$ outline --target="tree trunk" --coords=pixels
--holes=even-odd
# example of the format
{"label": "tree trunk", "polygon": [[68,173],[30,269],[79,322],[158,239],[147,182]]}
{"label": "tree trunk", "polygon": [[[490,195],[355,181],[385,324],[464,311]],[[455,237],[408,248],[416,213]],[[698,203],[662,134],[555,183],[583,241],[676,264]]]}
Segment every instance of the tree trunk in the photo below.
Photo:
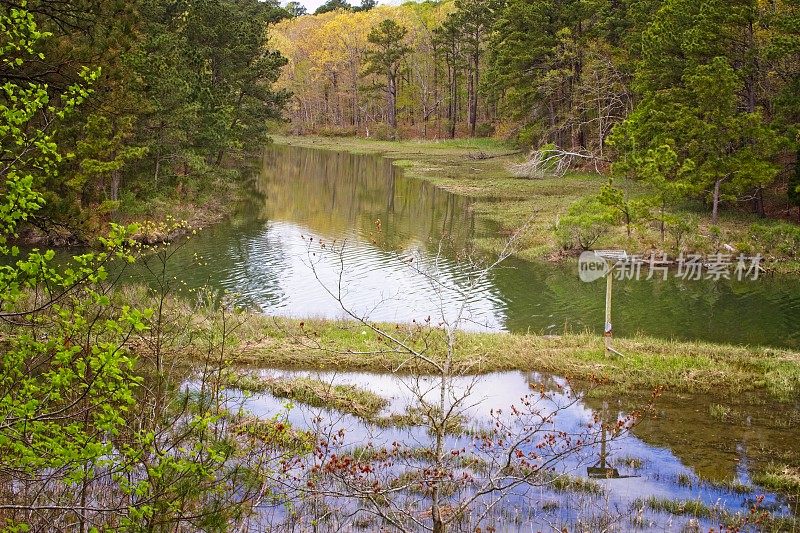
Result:
{"label": "tree trunk", "polygon": [[475,137],[476,133],[477,115],[478,88],[479,78],[479,55],[477,52],[473,58],[473,72],[471,73],[472,79],[471,83],[472,89],[470,96],[469,110],[470,120],[469,128],[471,137]]}
{"label": "tree trunk", "polygon": [[765,218],[766,216],[765,210],[764,201],[763,187],[759,187],[756,192],[754,196],[754,210],[757,215],[761,218]]}
{"label": "tree trunk", "polygon": [[720,187],[723,180],[719,179],[715,181],[713,194],[712,217],[712,223],[716,224],[718,220],[719,209],[720,193]]}
{"label": "tree trunk", "polygon": [[449,136],[451,139],[455,138],[455,134],[457,117],[457,73],[456,66],[453,64],[452,70],[452,74],[450,82],[449,112]]}
{"label": "tree trunk", "polygon": [[119,194],[120,178],[120,174],[119,170],[112,171],[111,188],[110,195],[112,201],[117,201]]}
{"label": "tree trunk", "polygon": [[472,129],[473,120],[472,111],[472,104],[474,89],[474,80],[473,75],[470,68],[467,72],[467,122],[469,131],[471,136],[473,136]]}
{"label": "tree trunk", "polygon": [[397,93],[395,76],[389,75],[388,80],[388,90],[387,113],[389,125],[393,128],[397,128],[396,111],[396,99]]}

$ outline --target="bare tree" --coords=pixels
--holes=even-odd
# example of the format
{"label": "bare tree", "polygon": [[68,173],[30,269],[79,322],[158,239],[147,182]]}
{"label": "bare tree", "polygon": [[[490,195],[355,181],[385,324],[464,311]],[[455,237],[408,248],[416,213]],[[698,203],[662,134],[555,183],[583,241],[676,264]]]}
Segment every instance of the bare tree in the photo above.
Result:
{"label": "bare tree", "polygon": [[[516,491],[554,483],[563,474],[566,462],[594,448],[605,436],[613,440],[628,431],[637,417],[626,416],[606,422],[596,417],[588,427],[560,428],[554,424],[558,415],[576,405],[581,396],[560,384],[533,390],[519,399],[518,403],[492,410],[485,424],[469,428],[471,410],[481,401],[474,393],[482,360],[465,360],[459,353],[460,331],[477,319],[470,312],[470,296],[511,253],[518,235],[511,239],[496,261],[464,268],[461,284],[443,282],[444,247],[441,243],[436,256],[427,262],[420,257],[398,257],[398,263],[427,278],[438,307],[438,314],[407,326],[388,327],[369,320],[369,313],[356,311],[347,302],[347,243],[308,241],[309,265],[320,283],[348,318],[384,341],[383,355],[393,362],[391,369],[411,399],[405,413],[389,416],[389,421],[405,421],[425,429],[418,442],[371,442],[356,451],[347,445],[344,431],[321,433],[318,445],[294,484],[312,501],[327,500],[324,518],[337,524],[371,523],[371,519],[399,531],[429,531],[440,533],[463,526],[479,524]],[[332,258],[339,265],[337,282],[326,285],[319,271],[322,258]],[[328,349],[311,335],[300,340],[322,349]],[[455,291],[457,306],[448,305]]]}

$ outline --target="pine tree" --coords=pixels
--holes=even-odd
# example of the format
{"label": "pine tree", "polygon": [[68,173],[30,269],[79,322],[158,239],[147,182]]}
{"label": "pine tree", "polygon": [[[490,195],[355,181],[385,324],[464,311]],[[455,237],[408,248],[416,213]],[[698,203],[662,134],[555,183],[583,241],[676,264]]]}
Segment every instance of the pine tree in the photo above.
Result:
{"label": "pine tree", "polygon": [[509,0],[499,13],[490,44],[490,76],[492,89],[497,96],[505,101],[505,107],[510,116],[526,122],[536,130],[534,143],[553,143],[559,146],[570,146],[576,136],[570,124],[571,114],[575,107],[574,92],[582,74],[583,50],[586,44],[585,21],[595,7],[576,0]]}
{"label": "pine tree", "polygon": [[367,66],[364,74],[375,74],[385,76],[386,84],[384,88],[387,98],[387,123],[393,128],[397,128],[397,80],[402,62],[411,49],[403,42],[408,30],[390,19],[386,19],[381,22],[369,33],[368,41],[372,46],[367,50],[366,57]]}
{"label": "pine tree", "polygon": [[[643,39],[643,54],[636,73],[635,88],[641,96],[640,103],[628,119],[614,131],[613,141],[622,157],[616,168],[642,178],[646,168],[651,180],[658,183],[681,181],[686,192],[707,202],[711,206],[712,220],[717,221],[721,201],[736,199],[746,192],[762,188],[774,180],[778,169],[772,161],[778,147],[778,140],[759,109],[754,108],[748,96],[751,55],[745,37],[756,13],[754,1],[745,0],[733,3],[717,1],[699,3],[688,0],[667,0],[662,6],[645,32]],[[665,149],[675,156],[669,167],[660,169],[660,175],[653,176],[654,163]]]}

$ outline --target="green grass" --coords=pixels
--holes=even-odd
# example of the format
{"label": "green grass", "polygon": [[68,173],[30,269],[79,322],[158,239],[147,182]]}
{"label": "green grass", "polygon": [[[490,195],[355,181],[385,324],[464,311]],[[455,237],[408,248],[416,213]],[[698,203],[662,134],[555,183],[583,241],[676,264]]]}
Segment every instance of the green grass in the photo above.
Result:
{"label": "green grass", "polygon": [[721,507],[716,506],[711,507],[698,500],[686,500],[650,497],[645,500],[638,500],[634,503],[634,507],[646,507],[654,511],[679,516],[687,516],[707,520],[715,521],[731,531],[738,531],[748,526],[754,526],[759,531],[779,532],[790,531],[796,531],[799,522],[793,517],[787,517],[775,516],[770,513],[756,508],[749,513],[740,513],[734,514]]}
{"label": "green grass", "polygon": [[[637,389],[663,387],[680,392],[702,392],[720,396],[749,391],[765,392],[777,398],[787,399],[800,393],[800,353],[772,348],[719,345],[697,342],[676,342],[643,337],[616,339],[615,346],[625,357],[606,357],[601,337],[589,334],[571,334],[554,337],[497,333],[460,333],[455,362],[459,370],[477,373],[515,370],[547,372],[582,381],[590,381],[618,389]],[[291,368],[313,370],[392,371],[401,366],[405,372],[432,373],[432,368],[417,359],[409,361],[408,354],[389,343],[367,327],[348,322],[281,319],[252,315],[238,333],[238,340],[230,353],[233,363],[271,368]],[[413,345],[434,357],[441,357],[445,349],[443,332],[398,325],[384,325],[385,331],[404,338]]]}
{"label": "green grass", "polygon": [[580,493],[598,496],[603,495],[605,491],[604,487],[596,481],[590,479],[563,474],[557,475],[553,474],[549,474],[542,477],[541,483],[557,492],[568,493]]}
{"label": "green grass", "polygon": [[[401,413],[380,414],[389,404],[388,400],[373,392],[353,385],[333,384],[323,380],[305,377],[277,378],[265,378],[249,373],[239,376],[231,375],[227,381],[229,386],[248,392],[266,392],[278,398],[283,398],[314,407],[330,409],[353,415],[382,428],[396,428],[416,426],[421,427],[429,427],[431,418],[439,419],[437,413],[425,413],[421,407],[411,406]],[[445,432],[451,435],[464,435],[464,417],[457,415],[451,415],[446,423]]]}
{"label": "green grass", "polygon": [[[428,181],[454,194],[471,197],[474,201],[470,208],[483,219],[496,226],[496,236],[480,236],[473,241],[477,249],[489,253],[496,253],[504,248],[507,236],[521,230],[514,255],[524,259],[562,259],[571,255],[562,253],[554,232],[554,225],[573,203],[580,199],[596,195],[608,178],[593,172],[572,172],[563,177],[535,180],[518,178],[512,175],[511,166],[525,160],[525,154],[502,142],[491,139],[421,140],[383,141],[353,137],[274,136],[275,143],[364,154],[380,154],[393,160],[409,176]],[[800,272],[800,264],[792,247],[776,248],[760,238],[750,227],[755,223],[777,226],[779,221],[765,221],[751,214],[731,209],[724,210],[717,225],[721,231],[721,239],[714,238],[709,210],[699,202],[686,201],[683,205],[671,207],[672,213],[683,217],[694,216],[699,220],[698,230],[681,246],[698,253],[714,253],[721,244],[728,244],[745,253],[763,253],[777,271]],[[620,224],[595,244],[597,249],[618,248],[646,255],[656,249],[676,256],[678,251],[668,237],[663,243],[659,232],[648,226],[635,227],[631,239]],[[621,188],[631,197],[643,196],[649,191],[642,183],[629,180],[617,180],[614,185]]]}
{"label": "green grass", "polygon": [[720,404],[712,404],[709,408],[709,415],[713,418],[717,420],[724,421],[730,418],[732,413],[732,409],[728,406]]}
{"label": "green grass", "polygon": [[800,468],[794,468],[787,465],[783,465],[771,463],[762,471],[753,476],[753,482],[764,488],[792,496],[796,498],[800,499]]}
{"label": "green grass", "polygon": [[718,508],[712,508],[697,500],[680,500],[676,499],[660,498],[653,496],[643,501],[643,505],[654,511],[683,516],[690,516],[703,519],[713,519],[721,516],[722,510]]}
{"label": "green grass", "polygon": [[701,478],[701,481],[707,485],[716,489],[738,494],[749,494],[754,492],[754,488],[748,485],[743,484],[734,479],[728,479],[720,481],[718,480],[709,480]]}
{"label": "green grass", "polygon": [[[477,374],[505,371],[536,371],[600,385],[592,393],[601,395],[613,392],[651,390],[662,386],[674,392],[703,393],[720,400],[733,394],[753,391],[780,400],[790,400],[800,395],[800,353],[785,349],[713,344],[701,342],[672,341],[645,337],[617,338],[614,345],[625,357],[606,357],[602,337],[584,333],[547,336],[524,334],[460,332],[457,336],[453,371]],[[433,375],[434,369],[428,364],[416,359],[366,326],[354,322],[286,319],[245,312],[235,316],[236,328],[227,338],[226,356],[231,364],[261,368],[337,371],[412,372]],[[165,314],[181,325],[176,331],[175,345],[185,345],[180,362],[191,365],[208,357],[208,341],[220,342],[221,316],[210,307],[200,308],[181,298],[171,298],[165,304]],[[413,325],[379,324],[380,328],[433,358],[441,358],[447,349],[444,332]],[[121,292],[120,300],[148,302],[143,290],[132,287]]]}
{"label": "green grass", "polygon": [[231,380],[229,384],[243,390],[254,392],[268,392],[276,397],[288,399],[314,407],[327,408],[351,414],[366,419],[374,419],[388,405],[388,401],[379,395],[367,390],[351,385],[335,385],[321,380],[301,377],[287,378],[261,378],[251,375],[247,375],[240,378]]}

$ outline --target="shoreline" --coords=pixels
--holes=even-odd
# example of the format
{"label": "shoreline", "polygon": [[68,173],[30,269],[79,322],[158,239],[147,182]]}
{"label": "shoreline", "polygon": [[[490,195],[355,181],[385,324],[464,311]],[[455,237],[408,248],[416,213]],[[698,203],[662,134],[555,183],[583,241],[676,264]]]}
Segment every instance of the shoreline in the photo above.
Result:
{"label": "shoreline", "polygon": [[[800,352],[780,348],[725,345],[693,341],[677,341],[643,337],[615,338],[615,347],[624,357],[606,357],[602,336],[585,333],[545,336],[500,332],[482,333],[459,331],[454,363],[460,372],[479,375],[505,371],[540,372],[557,375],[576,381],[596,383],[601,390],[620,391],[667,389],[672,392],[701,393],[716,397],[747,392],[758,392],[780,401],[792,401],[800,395]],[[409,362],[408,354],[360,323],[342,320],[292,319],[247,312],[227,354],[229,362],[235,365],[262,368],[344,371],[432,373],[432,368],[420,360]],[[410,324],[376,324],[379,328],[415,342],[434,358],[444,354],[445,343],[443,330]],[[202,359],[204,350],[194,345],[184,353],[188,363]],[[172,302],[176,316],[191,316],[194,312],[185,303]],[[210,331],[219,327],[212,315],[203,317]]]}
{"label": "shoreline", "polygon": [[[601,186],[608,182],[608,175],[585,172],[572,172],[560,178],[528,179],[514,177],[507,167],[521,161],[520,152],[500,142],[489,139],[423,140],[382,141],[358,137],[333,137],[278,135],[271,136],[275,145],[346,152],[357,155],[375,155],[388,159],[407,176],[428,182],[449,193],[470,199],[472,212],[498,227],[497,235],[473,238],[473,243],[480,252],[490,254],[499,252],[510,235],[527,226],[520,236],[519,246],[511,255],[523,260],[562,263],[576,262],[580,251],[564,249],[558,245],[553,226],[566,211],[573,201],[597,194]],[[663,252],[676,257],[679,253],[659,248],[648,236],[631,239],[626,236],[623,227],[615,227],[611,235],[602,239],[595,249],[620,249],[647,257],[652,253],[659,255]],[[800,274],[800,259],[765,255],[762,265],[768,272],[780,274]],[[747,232],[739,212],[730,211],[720,225],[728,224],[731,232]],[[645,192],[643,184],[628,179],[616,184],[633,196]],[[706,247],[710,238],[703,233],[712,233],[706,220],[702,220],[701,226],[693,237]],[[698,251],[711,256],[717,250],[707,249]],[[705,218],[703,213],[690,212]]]}

